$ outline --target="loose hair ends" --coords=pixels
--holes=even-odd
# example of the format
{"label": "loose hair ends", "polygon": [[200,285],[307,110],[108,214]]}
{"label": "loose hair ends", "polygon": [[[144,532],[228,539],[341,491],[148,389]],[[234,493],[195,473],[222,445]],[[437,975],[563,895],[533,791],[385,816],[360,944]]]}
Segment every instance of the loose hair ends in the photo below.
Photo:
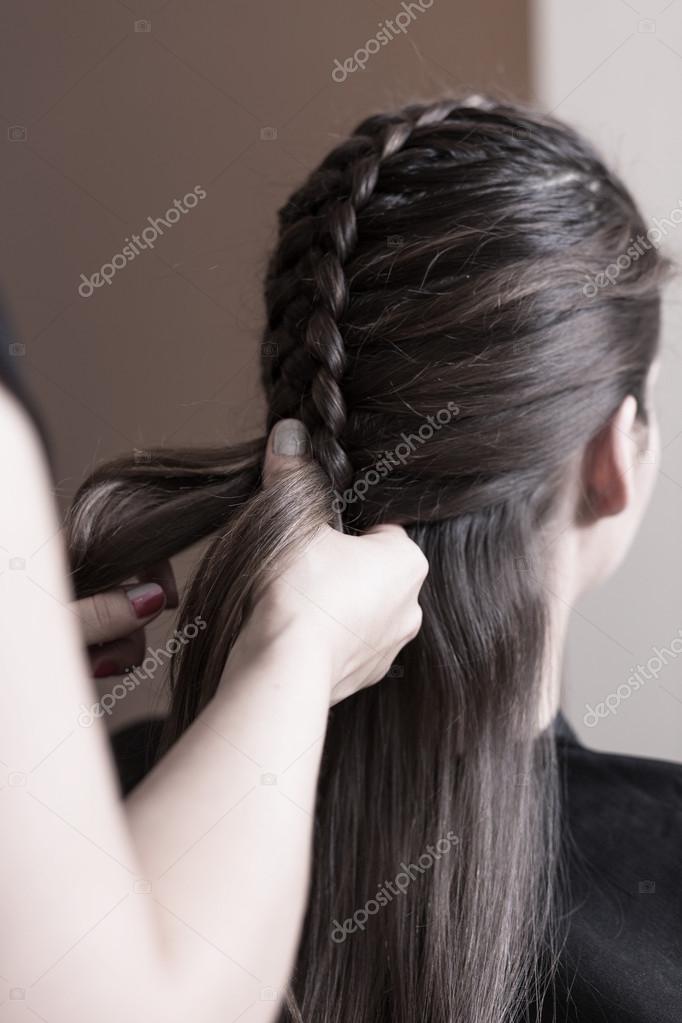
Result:
{"label": "loose hair ends", "polygon": [[[361,692],[332,710],[324,753],[316,819],[311,898],[288,1007],[282,1012],[281,1022],[359,1023],[368,1019],[396,1023],[497,1023],[516,1020],[533,1005],[541,1009],[550,981],[558,936],[556,891],[558,798],[554,740],[550,729],[539,734],[539,710],[547,637],[546,593],[541,578],[519,572],[519,549],[531,559],[535,542],[509,508],[499,508],[470,518],[410,528],[410,532],[430,560],[431,570],[422,590],[423,628],[380,686]],[[419,872],[419,863],[449,834],[457,841],[426,870]],[[408,888],[390,898],[391,880],[417,866]]]}

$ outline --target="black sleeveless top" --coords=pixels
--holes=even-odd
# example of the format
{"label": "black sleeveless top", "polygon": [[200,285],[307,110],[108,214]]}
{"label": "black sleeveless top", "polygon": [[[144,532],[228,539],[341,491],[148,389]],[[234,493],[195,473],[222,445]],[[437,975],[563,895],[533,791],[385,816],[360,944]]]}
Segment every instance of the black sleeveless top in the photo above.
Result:
{"label": "black sleeveless top", "polygon": [[[555,722],[563,792],[563,829],[572,905],[567,939],[561,959],[553,999],[546,1000],[542,1023],[682,1023],[682,765],[649,759],[594,752],[581,745],[561,715]],[[152,766],[160,734],[161,721],[150,721],[130,727],[113,738],[113,744],[123,789],[127,793]]]}

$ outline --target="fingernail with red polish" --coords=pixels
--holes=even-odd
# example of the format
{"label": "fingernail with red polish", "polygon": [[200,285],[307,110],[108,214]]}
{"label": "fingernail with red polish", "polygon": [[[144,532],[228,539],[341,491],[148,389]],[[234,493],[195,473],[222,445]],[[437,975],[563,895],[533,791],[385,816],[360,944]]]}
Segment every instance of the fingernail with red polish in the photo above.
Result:
{"label": "fingernail with red polish", "polygon": [[159,611],[164,606],[166,599],[164,591],[161,586],[156,583],[146,583],[140,585],[134,586],[127,590],[127,595],[136,615],[140,619],[145,618]]}
{"label": "fingernail with red polish", "polygon": [[93,673],[95,678],[103,678],[112,676],[120,673],[117,664],[111,660],[105,660],[97,664]]}

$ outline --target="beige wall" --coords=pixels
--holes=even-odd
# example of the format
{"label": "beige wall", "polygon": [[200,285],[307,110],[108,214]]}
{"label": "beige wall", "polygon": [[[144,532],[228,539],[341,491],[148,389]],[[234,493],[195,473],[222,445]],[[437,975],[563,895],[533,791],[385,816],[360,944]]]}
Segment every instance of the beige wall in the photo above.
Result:
{"label": "beige wall", "polygon": [[[402,9],[400,0],[246,0],[235,2],[159,0],[155,3],[32,0],[7,4],[2,35],[3,137],[0,279],[15,312],[26,349],[24,362],[55,439],[59,493],[64,502],[93,463],[117,452],[168,442],[194,444],[227,441],[261,430],[262,409],[257,381],[263,263],[274,236],[276,208],[335,139],[371,110],[456,87],[495,88],[517,95],[529,94],[525,0],[490,0],[468,5],[435,0],[406,29],[341,84],[331,79],[335,58],[343,62]],[[207,196],[160,237],[153,251],[143,251],[89,298],[80,298],[76,286],[119,252],[126,241],[198,184]],[[160,689],[159,677],[119,705],[120,721],[141,714]],[[150,21],[150,31],[135,31],[135,19]]]}
{"label": "beige wall", "polygon": [[[664,455],[652,507],[626,564],[609,584],[583,601],[574,617],[569,646],[565,703],[567,713],[583,739],[595,747],[682,760],[682,658],[669,646],[674,638],[680,646],[682,613],[682,345],[680,341],[680,285],[671,288],[666,305],[663,338],[663,368],[657,394]],[[535,0],[533,61],[536,92],[544,104],[588,133],[633,189],[652,224],[682,208],[682,148],[678,112],[682,89],[682,5],[638,1],[636,5],[578,0]],[[588,727],[585,723],[586,705],[604,701],[620,687],[621,700],[610,699],[614,712]],[[661,245],[679,262],[682,256],[682,226],[671,225]],[[628,679],[640,663],[650,677],[637,691]],[[663,649],[663,664],[647,662],[656,656],[656,648]]]}

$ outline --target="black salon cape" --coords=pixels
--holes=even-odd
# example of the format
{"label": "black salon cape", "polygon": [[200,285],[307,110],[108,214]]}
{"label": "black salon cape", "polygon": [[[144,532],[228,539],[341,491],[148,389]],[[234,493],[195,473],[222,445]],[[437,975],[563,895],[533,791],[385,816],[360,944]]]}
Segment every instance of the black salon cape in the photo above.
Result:
{"label": "black salon cape", "polygon": [[[542,1020],[560,1023],[682,1023],[682,765],[655,760],[594,752],[581,745],[562,717],[557,718],[556,727],[563,792],[563,829],[571,897],[570,923],[557,978],[555,997],[547,999]],[[128,792],[152,766],[162,723],[153,720],[127,728],[112,739],[123,790]]]}

